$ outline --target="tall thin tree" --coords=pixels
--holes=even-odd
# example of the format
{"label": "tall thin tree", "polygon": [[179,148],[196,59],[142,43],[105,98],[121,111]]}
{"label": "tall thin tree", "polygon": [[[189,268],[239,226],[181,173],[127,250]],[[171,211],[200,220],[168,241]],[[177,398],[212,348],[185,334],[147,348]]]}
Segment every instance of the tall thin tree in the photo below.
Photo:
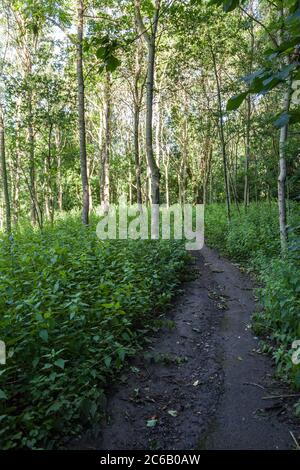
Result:
{"label": "tall thin tree", "polygon": [[9,234],[11,231],[11,217],[10,200],[8,182],[5,149],[5,137],[4,116],[3,109],[0,104],[0,159],[1,163],[2,183],[4,198],[5,205],[6,221],[6,230]]}
{"label": "tall thin tree", "polygon": [[84,13],[85,9],[83,0],[77,0],[77,73],[78,95],[78,117],[79,133],[80,155],[80,163],[82,186],[82,222],[87,225],[89,222],[89,188],[87,166],[86,137],[85,114],[85,94],[83,70],[83,43],[84,21]]}
{"label": "tall thin tree", "polygon": [[148,165],[150,170],[151,184],[151,198],[152,204],[159,204],[160,194],[159,195],[160,185],[160,173],[159,168],[155,159],[153,148],[153,107],[154,85],[155,60],[156,54],[156,42],[159,19],[161,4],[161,0],[155,0],[154,3],[155,10],[153,19],[151,25],[151,32],[145,25],[141,13],[141,0],[135,0],[135,12],[136,20],[139,31],[147,46],[148,52],[147,77],[146,88],[147,92],[146,107],[146,150]]}

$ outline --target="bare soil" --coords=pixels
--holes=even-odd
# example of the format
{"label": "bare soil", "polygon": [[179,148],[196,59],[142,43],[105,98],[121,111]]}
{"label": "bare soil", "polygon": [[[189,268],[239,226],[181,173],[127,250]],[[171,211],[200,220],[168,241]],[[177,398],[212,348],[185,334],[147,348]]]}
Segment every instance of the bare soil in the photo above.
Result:
{"label": "bare soil", "polygon": [[194,254],[190,269],[197,274],[182,286],[182,294],[178,295],[166,318],[172,321],[152,338],[148,350],[131,361],[127,371],[112,387],[108,395],[105,420],[71,443],[69,448],[76,449],[122,450],[145,449],[175,450],[228,449],[292,449],[294,444],[290,431],[300,440],[299,420],[294,419],[291,409],[293,401],[286,398],[265,399],[265,397],[283,395],[293,393],[273,379],[274,369],[271,359],[259,351],[259,341],[250,329],[250,319],[257,306],[251,279],[234,265],[206,247]]}

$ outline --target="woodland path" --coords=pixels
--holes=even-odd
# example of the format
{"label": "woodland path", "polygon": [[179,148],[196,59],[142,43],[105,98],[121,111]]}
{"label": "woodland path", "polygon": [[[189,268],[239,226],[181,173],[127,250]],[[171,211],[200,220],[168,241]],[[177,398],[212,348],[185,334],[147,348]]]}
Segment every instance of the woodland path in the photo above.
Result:
{"label": "woodland path", "polygon": [[[82,449],[128,450],[135,449],[189,450],[214,449],[293,449],[293,442],[290,431],[299,439],[300,431],[287,406],[287,401],[279,399],[264,400],[266,396],[290,393],[272,379],[274,370],[270,359],[258,351],[258,342],[250,328],[250,317],[256,307],[252,281],[234,265],[205,246],[200,252],[195,253],[191,269],[196,272],[192,280],[185,282],[166,318],[175,322],[175,328],[165,327],[152,338],[148,350],[132,361],[128,370],[112,388],[108,396],[106,421],[72,442],[71,448]],[[157,420],[154,427],[148,427],[147,422],[152,419]]]}

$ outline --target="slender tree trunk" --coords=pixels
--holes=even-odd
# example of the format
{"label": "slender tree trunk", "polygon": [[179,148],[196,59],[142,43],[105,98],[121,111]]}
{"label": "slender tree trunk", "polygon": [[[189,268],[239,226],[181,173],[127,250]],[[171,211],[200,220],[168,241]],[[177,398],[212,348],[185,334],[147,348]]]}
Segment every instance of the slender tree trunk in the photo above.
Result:
{"label": "slender tree trunk", "polygon": [[[279,148],[279,164],[278,187],[278,196],[279,218],[280,233],[281,249],[282,254],[286,253],[288,240],[287,227],[286,202],[286,179],[287,175],[286,154],[286,145],[288,137],[288,125],[286,124],[280,129]],[[284,103],[284,108],[287,112],[289,109],[291,94],[291,84],[289,81],[287,88],[285,92]]]}
{"label": "slender tree trunk", "polygon": [[168,164],[165,164],[165,183],[166,201],[166,205],[168,209],[170,205],[169,194],[169,171]]}
{"label": "slender tree trunk", "polygon": [[137,203],[142,205],[141,177],[140,154],[139,151],[139,131],[140,115],[140,111],[139,106],[135,104],[134,107],[134,144],[135,166],[135,175],[136,181]]}
{"label": "slender tree trunk", "polygon": [[153,145],[153,105],[154,83],[155,60],[156,50],[156,37],[159,18],[160,6],[160,0],[156,0],[155,3],[156,8],[152,25],[152,34],[149,34],[143,22],[140,9],[140,0],[135,0],[135,11],[136,19],[140,34],[142,35],[147,45],[148,51],[147,79],[146,84],[147,95],[146,100],[146,150],[148,165],[150,170],[151,182],[151,198],[152,204],[159,204],[160,173],[154,156]]}
{"label": "slender tree trunk", "polygon": [[11,174],[13,174],[14,172],[15,177],[13,181],[13,199],[12,203],[13,215],[13,221],[14,225],[18,224],[19,215],[20,203],[19,199],[20,187],[19,163],[19,161],[18,146],[16,146],[16,153],[12,167],[12,171]]}
{"label": "slender tree trunk", "polygon": [[12,166],[12,170],[11,174],[14,174],[14,178],[12,179],[13,195],[12,205],[13,213],[13,222],[16,227],[19,218],[20,204],[19,198],[20,190],[20,158],[21,152],[20,147],[21,125],[21,112],[20,108],[21,104],[21,100],[19,98],[17,102],[16,123],[16,135],[15,139],[16,143],[15,151]]}
{"label": "slender tree trunk", "polygon": [[147,100],[146,123],[146,144],[147,158],[151,174],[151,199],[153,204],[159,204],[159,194],[160,176],[159,169],[155,160],[153,149],[153,99],[154,77],[155,53],[155,46],[154,39],[152,39],[148,47],[148,60],[147,83],[146,82],[147,90]]}
{"label": "slender tree trunk", "polygon": [[87,225],[89,222],[89,189],[87,167],[86,138],[85,117],[85,93],[84,88],[83,65],[83,31],[84,9],[84,0],[77,0],[77,73],[78,95],[78,116],[79,132],[80,154],[80,163],[82,186],[82,222]]}
{"label": "slender tree trunk", "polygon": [[47,164],[45,160],[44,165],[44,174],[43,183],[44,203],[44,211],[45,217],[46,219],[50,219],[50,210],[49,195],[48,176]]}
{"label": "slender tree trunk", "polygon": [[[251,129],[251,111],[252,113],[251,104],[251,95],[249,94],[247,98],[246,105],[246,132],[245,165],[245,169],[244,192],[244,205],[246,210],[249,205],[250,199],[249,177],[250,155],[251,142],[250,141],[251,135],[250,137]],[[253,65],[254,43],[254,39],[253,22],[251,21],[250,33],[251,37],[250,48],[250,60],[248,72],[250,74],[252,73]],[[253,14],[253,6],[251,1],[250,3],[250,10],[252,16]]]}
{"label": "slender tree trunk", "polygon": [[210,146],[209,152],[206,163],[205,174],[203,184],[203,204],[206,205],[207,203],[207,187],[210,175],[211,170],[211,166],[213,150],[211,143]]}
{"label": "slender tree trunk", "polygon": [[[287,250],[288,239],[287,224],[286,201],[286,181],[287,175],[286,152],[286,145],[288,137],[288,124],[286,124],[280,129],[279,146],[279,164],[278,187],[278,197],[279,219],[281,250],[282,257],[284,256]],[[288,112],[290,107],[292,79],[290,78],[288,81],[284,95],[284,102],[283,106],[285,112]],[[283,26],[280,35],[280,44],[285,40]],[[279,15],[283,21],[284,16],[283,1],[282,4],[282,8]],[[290,61],[288,56],[284,58],[285,65],[289,65]]]}
{"label": "slender tree trunk", "polygon": [[39,210],[37,206],[36,181],[35,183],[35,146],[34,137],[33,122],[32,99],[32,94],[31,89],[28,94],[28,134],[29,156],[29,179],[30,183],[31,205],[31,219],[34,226],[37,222],[38,217],[39,219]]}
{"label": "slender tree trunk", "polygon": [[103,109],[104,108],[100,107],[99,114],[99,120],[98,137],[98,141],[99,161],[99,199],[101,204],[103,200],[103,187],[102,183],[103,179],[103,166],[102,162],[103,156],[103,141],[104,135],[103,137],[104,129],[104,118]]}
{"label": "slender tree trunk", "polygon": [[157,92],[156,114],[156,125],[155,136],[156,156],[156,160],[158,168],[160,168],[161,152],[161,139],[162,121],[161,104],[161,100],[160,91]]}
{"label": "slender tree trunk", "polygon": [[55,141],[57,156],[57,177],[56,181],[58,194],[57,195],[57,202],[59,211],[63,211],[63,197],[62,176],[62,172],[61,149],[62,144],[61,141],[61,137],[59,129],[55,132]]}
{"label": "slender tree trunk", "polygon": [[[140,126],[140,112],[142,100],[142,94],[143,90],[139,90],[139,83],[141,75],[142,53],[143,53],[142,48],[140,42],[137,47],[135,69],[134,86],[133,93],[134,109],[133,113],[134,125],[134,146],[135,168],[136,190],[137,203],[141,206],[142,202],[141,175],[140,148],[139,136]],[[136,24],[136,29],[138,32],[138,27]]]}
{"label": "slender tree trunk", "polygon": [[221,94],[221,90],[218,72],[217,67],[215,53],[211,44],[211,51],[212,55],[214,72],[216,81],[218,102],[219,116],[219,130],[223,161],[224,179],[226,196],[227,216],[229,222],[231,219],[230,195],[228,180],[227,158],[225,138],[224,135],[224,130],[223,115]]}
{"label": "slender tree trunk", "polygon": [[105,138],[103,150],[102,161],[102,203],[106,206],[108,206],[110,202],[110,181],[109,168],[110,158],[111,136],[111,79],[110,74],[108,71],[107,74],[105,84],[105,109],[104,113],[105,127]]}
{"label": "slender tree trunk", "polygon": [[250,138],[251,116],[251,98],[250,93],[247,98],[247,104],[246,102],[247,110],[247,117],[246,132],[245,165],[245,169],[244,190],[244,204],[246,210],[249,204],[249,173],[250,151]]}
{"label": "slender tree trunk", "polygon": [[51,123],[49,127],[48,140],[48,151],[47,155],[46,174],[46,193],[48,205],[48,216],[50,220],[52,224],[54,220],[54,204],[53,191],[53,187],[52,182],[53,184],[52,167],[52,155],[51,148],[52,142],[53,124]]}
{"label": "slender tree trunk", "polygon": [[187,96],[185,92],[184,118],[183,125],[182,133],[183,131],[182,138],[183,147],[182,149],[183,153],[182,176],[182,203],[184,204],[186,203],[187,181],[187,171],[189,148],[188,124],[188,121]]}
{"label": "slender tree trunk", "polygon": [[5,145],[5,135],[4,120],[2,107],[0,107],[0,156],[1,164],[2,182],[4,198],[5,205],[6,223],[6,231],[11,234],[11,215],[10,200],[8,184],[7,168],[6,164]]}

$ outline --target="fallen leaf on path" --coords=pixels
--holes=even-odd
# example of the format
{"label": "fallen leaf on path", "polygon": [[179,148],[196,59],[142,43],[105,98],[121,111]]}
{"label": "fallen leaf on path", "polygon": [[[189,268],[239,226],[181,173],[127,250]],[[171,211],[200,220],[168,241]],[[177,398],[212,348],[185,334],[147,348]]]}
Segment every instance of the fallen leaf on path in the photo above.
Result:
{"label": "fallen leaf on path", "polygon": [[157,423],[158,419],[157,421],[157,418],[153,418],[155,417],[151,418],[151,419],[147,421],[147,427],[155,427]]}

